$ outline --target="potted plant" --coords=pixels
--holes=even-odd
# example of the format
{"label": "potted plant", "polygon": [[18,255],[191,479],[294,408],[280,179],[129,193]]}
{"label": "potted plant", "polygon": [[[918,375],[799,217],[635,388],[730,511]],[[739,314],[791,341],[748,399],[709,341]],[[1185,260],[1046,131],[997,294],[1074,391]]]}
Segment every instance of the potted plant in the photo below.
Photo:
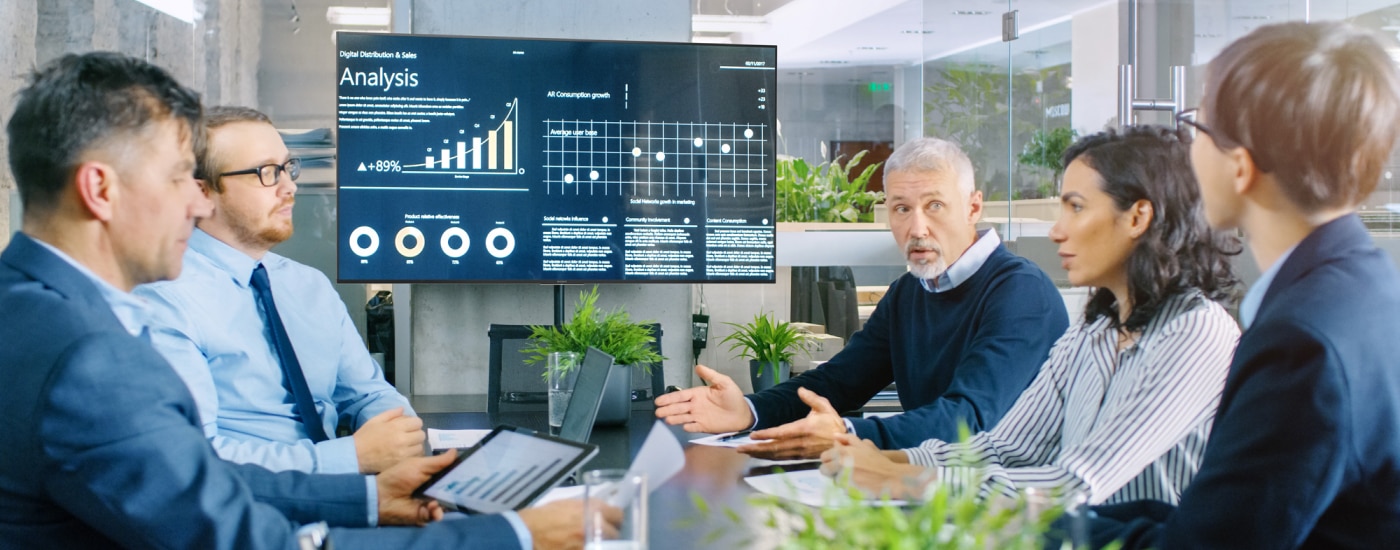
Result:
{"label": "potted plant", "polygon": [[638,368],[648,373],[665,358],[658,353],[653,332],[654,323],[649,321],[633,322],[627,312],[621,308],[602,312],[597,306],[598,290],[596,285],[590,289],[582,292],[571,319],[562,326],[531,326],[530,343],[521,351],[527,355],[525,361],[527,365],[544,364],[550,352],[571,351],[582,355],[591,346],[614,357],[615,370],[609,377],[597,418],[596,424],[612,424],[625,423],[630,415],[632,378],[631,368]]}
{"label": "potted plant", "polygon": [[866,190],[869,182],[882,163],[873,163],[857,174],[851,174],[868,151],[861,151],[843,164],[842,156],[814,167],[801,158],[779,159],[776,168],[777,220],[781,222],[873,222],[871,206],[884,198],[884,192]]}
{"label": "potted plant", "polygon": [[730,343],[730,352],[739,351],[738,357],[750,358],[750,371],[753,391],[758,392],[776,385],[787,378],[791,370],[791,359],[798,350],[809,355],[812,344],[805,332],[785,321],[775,321],[768,313],[759,313],[751,322],[742,324],[728,323],[736,331],[722,339],[721,343]]}

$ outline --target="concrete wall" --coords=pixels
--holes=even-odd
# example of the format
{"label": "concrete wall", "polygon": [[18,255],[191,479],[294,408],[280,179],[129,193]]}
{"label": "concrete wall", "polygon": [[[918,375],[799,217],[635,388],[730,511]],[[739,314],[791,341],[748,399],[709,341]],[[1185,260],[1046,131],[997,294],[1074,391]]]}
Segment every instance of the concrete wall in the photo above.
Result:
{"label": "concrete wall", "polygon": [[[486,393],[488,347],[487,326],[491,324],[550,324],[553,317],[552,287],[537,285],[414,285],[411,290],[412,394],[421,395]],[[670,41],[688,41],[690,32],[689,2],[641,0],[613,0],[586,2],[560,2],[556,0],[523,0],[512,2],[464,2],[448,0],[418,0],[411,2],[411,31],[420,34]],[[691,285],[639,285],[617,284],[600,287],[600,304],[608,309],[623,304],[635,319],[660,321],[664,331],[663,350],[670,359],[665,363],[666,381],[688,380],[690,344]],[[570,312],[582,286],[568,287],[566,310]]]}
{"label": "concrete wall", "polygon": [[[204,3],[205,16],[194,24],[185,23],[131,0],[0,0],[0,106],[0,123],[7,124],[14,107],[15,95],[33,69],[65,54],[102,50],[116,51],[139,57],[165,68],[186,85],[203,93],[206,101],[251,104],[256,99],[261,3],[235,0],[209,0]],[[10,225],[12,211],[21,208],[10,199],[14,183],[8,168],[8,139],[0,134],[0,158],[5,162],[0,174],[0,246],[7,244],[11,233],[19,229]]]}

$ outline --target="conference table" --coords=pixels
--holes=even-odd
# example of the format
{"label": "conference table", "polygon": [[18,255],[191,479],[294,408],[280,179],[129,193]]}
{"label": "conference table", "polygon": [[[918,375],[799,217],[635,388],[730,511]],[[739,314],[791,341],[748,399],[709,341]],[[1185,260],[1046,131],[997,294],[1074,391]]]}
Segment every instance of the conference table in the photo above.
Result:
{"label": "conference table", "polygon": [[[772,472],[772,468],[729,448],[686,444],[687,440],[702,436],[689,434],[676,427],[669,427],[685,447],[685,466],[677,475],[651,492],[648,507],[649,542],[651,547],[678,550],[694,548],[769,548],[778,545],[777,533],[764,527],[767,512],[749,508],[746,498],[757,493],[742,480],[747,475]],[[626,426],[596,426],[588,441],[599,446],[599,454],[581,469],[627,468],[652,429],[655,419],[650,403],[636,403]],[[501,412],[493,419],[485,412],[433,412],[433,404],[414,402],[426,428],[445,429],[488,429],[502,423],[547,432],[547,410]]]}

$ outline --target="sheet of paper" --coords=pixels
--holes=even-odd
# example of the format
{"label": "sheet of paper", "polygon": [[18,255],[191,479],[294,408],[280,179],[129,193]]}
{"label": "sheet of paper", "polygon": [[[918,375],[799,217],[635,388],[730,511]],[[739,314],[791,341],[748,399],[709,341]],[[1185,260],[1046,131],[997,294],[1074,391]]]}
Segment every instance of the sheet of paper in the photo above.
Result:
{"label": "sheet of paper", "polygon": [[[810,506],[819,507],[849,502],[847,491],[836,486],[832,479],[824,475],[818,470],[804,470],[792,472],[746,477],[744,481],[760,492],[799,502]],[[906,505],[907,501],[897,500],[886,501],[875,499],[868,499],[864,501],[867,505]]]}
{"label": "sheet of paper", "polygon": [[533,507],[540,506],[559,500],[576,499],[583,499],[585,486],[579,485],[564,487],[556,487],[548,491],[537,499],[531,506]]}
{"label": "sheet of paper", "polygon": [[472,447],[493,430],[486,429],[450,430],[427,428],[427,438],[430,448],[434,450]]}
{"label": "sheet of paper", "polygon": [[[648,492],[653,492],[683,469],[685,462],[684,452],[681,444],[671,432],[664,422],[656,421],[628,471],[632,474],[644,473],[647,477]],[[539,506],[558,500],[577,498],[583,498],[585,488],[581,485],[563,487],[557,487],[547,492],[534,502],[531,506]]]}
{"label": "sheet of paper", "polygon": [[718,434],[691,440],[689,443],[709,446],[728,447],[732,448],[757,442],[767,440],[755,440],[746,435],[730,439],[725,439],[733,436],[738,432],[729,432],[731,433]]}
{"label": "sheet of paper", "polygon": [[642,473],[646,475],[649,492],[655,490],[683,469],[685,463],[684,448],[663,421],[656,421],[629,468],[629,473],[636,474]]}

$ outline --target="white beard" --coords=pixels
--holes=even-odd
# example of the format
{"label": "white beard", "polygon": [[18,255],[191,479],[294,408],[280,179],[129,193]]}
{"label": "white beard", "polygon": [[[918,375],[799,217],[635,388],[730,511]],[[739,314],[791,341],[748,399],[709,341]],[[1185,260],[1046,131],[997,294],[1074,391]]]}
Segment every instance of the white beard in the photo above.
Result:
{"label": "white beard", "polygon": [[947,266],[941,256],[938,259],[930,262],[926,260],[914,261],[908,261],[909,272],[919,279],[935,279],[941,276],[947,270]]}

